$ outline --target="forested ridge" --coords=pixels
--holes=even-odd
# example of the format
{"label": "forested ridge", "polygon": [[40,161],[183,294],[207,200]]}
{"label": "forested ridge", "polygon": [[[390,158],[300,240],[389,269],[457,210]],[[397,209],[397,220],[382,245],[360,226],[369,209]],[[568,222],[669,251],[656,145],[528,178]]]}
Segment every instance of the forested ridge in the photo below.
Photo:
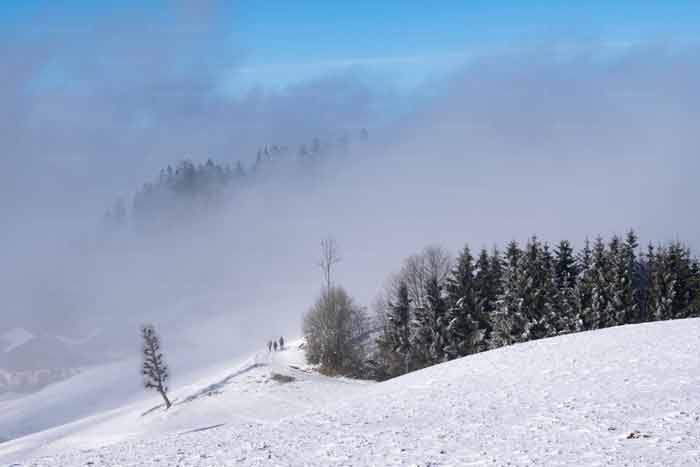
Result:
{"label": "forested ridge", "polygon": [[129,224],[139,227],[190,221],[199,214],[215,209],[223,202],[231,202],[238,190],[255,185],[277,173],[284,172],[291,177],[300,178],[311,173],[326,160],[346,156],[352,143],[361,143],[368,138],[367,129],[361,129],[357,134],[350,136],[345,135],[326,141],[316,138],[293,149],[285,145],[265,145],[258,149],[253,162],[247,166],[240,161],[229,163],[216,162],[210,158],[203,162],[198,163],[185,159],[161,169],[156,180],[145,183],[132,197],[126,199],[120,198],[104,213],[105,224],[110,227],[117,227]]}
{"label": "forested ridge", "polygon": [[569,241],[563,240],[553,246],[533,236],[523,247],[513,240],[502,249],[482,249],[475,257],[466,245],[452,266],[448,254],[439,247],[430,247],[406,260],[400,272],[393,279],[380,313],[382,327],[376,350],[370,358],[368,371],[376,378],[383,379],[459,357],[511,344],[564,334],[627,324],[692,317],[700,315],[700,263],[688,247],[677,241],[641,248],[636,233],[630,230],[624,237],[614,236],[607,242],[601,237],[588,241],[576,252]]}

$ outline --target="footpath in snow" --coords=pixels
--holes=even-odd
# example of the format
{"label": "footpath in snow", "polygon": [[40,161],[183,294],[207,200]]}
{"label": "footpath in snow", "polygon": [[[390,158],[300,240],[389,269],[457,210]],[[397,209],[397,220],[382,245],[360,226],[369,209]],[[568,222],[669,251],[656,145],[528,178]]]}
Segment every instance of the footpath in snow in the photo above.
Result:
{"label": "footpath in snow", "polygon": [[[300,378],[288,383],[273,382],[269,365],[257,367],[230,380],[222,394],[202,395],[193,403],[200,407],[189,412],[184,404],[170,413],[157,413],[159,419],[188,419],[194,411],[201,428],[184,432],[144,431],[118,443],[102,446],[36,451],[36,457],[15,461],[22,466],[149,466],[320,465],[573,465],[696,466],[700,464],[700,319],[690,319],[619,327],[531,342],[471,356],[378,384],[356,384],[343,380],[336,381],[289,367]],[[21,439],[1,445],[0,456],[22,443]],[[44,433],[31,436],[38,443]],[[234,411],[227,406],[241,401]],[[214,416],[220,410],[226,412],[224,417]],[[275,388],[268,392],[257,387]]]}

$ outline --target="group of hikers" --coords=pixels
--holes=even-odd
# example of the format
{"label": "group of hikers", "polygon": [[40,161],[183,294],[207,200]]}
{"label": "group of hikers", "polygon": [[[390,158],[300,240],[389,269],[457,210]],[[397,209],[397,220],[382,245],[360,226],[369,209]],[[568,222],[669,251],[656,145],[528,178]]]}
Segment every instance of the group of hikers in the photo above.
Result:
{"label": "group of hikers", "polygon": [[268,353],[274,350],[275,352],[279,350],[281,351],[284,350],[284,346],[285,342],[283,337],[282,336],[277,340],[272,340],[268,341],[267,345],[268,349]]}

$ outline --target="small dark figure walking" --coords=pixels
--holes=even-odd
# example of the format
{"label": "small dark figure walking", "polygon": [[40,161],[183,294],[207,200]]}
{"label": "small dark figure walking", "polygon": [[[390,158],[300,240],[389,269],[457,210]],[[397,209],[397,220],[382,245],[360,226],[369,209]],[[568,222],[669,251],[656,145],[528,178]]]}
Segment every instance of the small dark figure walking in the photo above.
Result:
{"label": "small dark figure walking", "polygon": [[277,341],[274,341],[273,344],[274,351],[276,352],[278,348],[278,344]]}
{"label": "small dark figure walking", "polygon": [[268,351],[269,352],[273,351],[272,350],[272,341],[268,341],[267,345]]}
{"label": "small dark figure walking", "polygon": [[285,342],[283,337],[281,336],[279,339],[279,346],[280,350],[283,350],[284,348],[284,342]]}

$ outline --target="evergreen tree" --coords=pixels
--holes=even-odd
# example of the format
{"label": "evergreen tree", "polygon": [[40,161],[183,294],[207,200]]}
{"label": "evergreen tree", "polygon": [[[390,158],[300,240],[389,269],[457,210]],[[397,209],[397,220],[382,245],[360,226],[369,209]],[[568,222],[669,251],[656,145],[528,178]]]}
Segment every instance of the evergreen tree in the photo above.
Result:
{"label": "evergreen tree", "polygon": [[689,249],[683,246],[678,242],[673,242],[669,250],[671,254],[677,277],[675,285],[676,289],[676,296],[673,305],[673,319],[679,319],[686,318],[692,315],[693,297],[693,268],[691,254]]}
{"label": "evergreen tree", "polygon": [[497,294],[492,291],[495,287],[491,261],[488,251],[484,248],[482,248],[474,266],[474,288],[482,304],[485,313],[489,314],[495,309],[497,297]]}
{"label": "evergreen tree", "polygon": [[552,278],[552,256],[547,245],[544,245],[534,236],[527,244],[524,253],[521,266],[519,286],[519,295],[522,301],[521,310],[528,322],[528,333],[523,336],[523,340],[538,339],[556,334],[555,320],[553,302],[553,296],[554,290]]}
{"label": "evergreen tree", "polygon": [[576,284],[576,299],[578,319],[577,320],[578,330],[585,330],[594,329],[594,322],[597,327],[597,320],[593,317],[592,302],[594,285],[593,252],[590,245],[590,241],[586,239],[583,247],[577,258],[577,266],[578,274]]}
{"label": "evergreen tree", "polygon": [[495,311],[497,302],[499,297],[503,291],[503,260],[500,251],[494,246],[490,259],[490,262],[488,268],[488,276],[487,286],[484,288],[479,288],[481,296],[485,305],[484,311],[490,315]]}
{"label": "evergreen tree", "polygon": [[[683,318],[700,315],[700,262],[692,257],[689,249],[678,242],[655,248],[650,245],[646,254],[637,254],[638,242],[635,232],[631,231],[624,238],[613,236],[608,245],[599,236],[592,245],[588,240],[576,256],[569,241],[563,240],[551,251],[548,245],[533,237],[522,250],[515,241],[509,243],[503,256],[495,249],[491,256],[483,249],[475,262],[468,247],[462,251],[443,286],[435,273],[439,268],[416,267],[415,283],[420,285],[422,302],[414,308],[411,321],[410,292],[405,283],[400,287],[396,304],[389,307],[385,332],[378,344],[387,357],[383,360],[392,375],[499,346],[565,333],[645,321]],[[415,261],[416,266],[425,265],[425,261]]]}
{"label": "evergreen tree", "polygon": [[609,296],[609,283],[610,269],[607,250],[601,237],[597,237],[594,243],[593,249],[591,273],[593,282],[591,301],[591,311],[589,317],[590,329],[597,329],[611,325],[609,317],[612,313],[612,307]]}
{"label": "evergreen tree", "polygon": [[304,167],[308,165],[309,165],[310,160],[310,156],[309,151],[306,145],[307,144],[301,144],[298,150],[298,154],[297,158],[299,163]]}
{"label": "evergreen tree", "polygon": [[469,247],[465,246],[462,252],[457,259],[455,266],[446,280],[447,303],[452,308],[461,299],[472,293],[475,289],[474,262]]}
{"label": "evergreen tree", "polygon": [[237,161],[233,174],[235,178],[241,178],[245,177],[246,173],[244,168],[241,162]]}
{"label": "evergreen tree", "polygon": [[660,282],[666,282],[661,288],[665,293],[659,304],[662,309],[662,319],[676,319],[685,318],[691,315],[693,302],[693,285],[692,262],[689,250],[685,248],[678,242],[672,242],[667,248],[660,251],[661,260],[658,266],[660,270]]}
{"label": "evergreen tree", "polygon": [[[447,281],[447,302],[449,306],[447,314],[447,342],[446,351],[448,358],[452,359],[483,350],[484,343],[490,323],[482,308],[482,301],[477,290],[473,258],[467,245],[458,258],[456,265]],[[482,266],[488,267],[488,255],[486,261],[482,260]]]}
{"label": "evergreen tree", "polygon": [[[484,299],[479,296],[475,274],[474,260],[468,246],[465,246],[463,251],[457,259],[457,263],[447,280],[447,301],[449,308],[447,314],[447,345],[445,350],[449,359],[460,357],[483,350],[490,325],[487,314],[483,312],[482,302]],[[482,262],[482,266],[487,268],[486,273],[488,275],[488,254]]]}
{"label": "evergreen tree", "polygon": [[629,231],[625,240],[619,248],[619,252],[612,259],[614,266],[614,273],[613,284],[614,290],[615,320],[616,324],[624,324],[637,322],[639,316],[634,287],[638,270],[637,269],[636,250],[638,247],[638,240],[634,231]]}
{"label": "evergreen tree", "polygon": [[411,305],[407,286],[405,282],[400,282],[397,288],[395,300],[388,304],[386,320],[383,335],[379,341],[379,346],[383,359],[387,375],[392,376],[409,372],[411,368]]}
{"label": "evergreen tree", "polygon": [[167,395],[167,381],[169,377],[168,369],[165,363],[164,358],[160,350],[160,340],[152,325],[144,325],[142,329],[143,346],[142,351],[143,355],[142,374],[144,378],[144,387],[148,389],[154,389],[161,395],[165,403],[166,409],[171,408],[171,403]]}
{"label": "evergreen tree", "polygon": [[471,291],[468,295],[457,301],[455,305],[448,310],[448,344],[446,348],[447,358],[452,359],[482,351],[487,348],[486,329],[481,323],[484,315],[482,304],[477,300],[475,292]]}
{"label": "evergreen tree", "polygon": [[495,311],[497,301],[499,296],[502,277],[502,266],[499,252],[495,248],[491,257],[486,249],[482,249],[475,264],[474,287],[479,303],[481,303],[484,316],[487,334],[487,339],[491,331],[491,314]]}
{"label": "evergreen tree", "polygon": [[521,292],[524,274],[521,269],[521,264],[523,253],[516,241],[510,241],[504,253],[504,259],[502,271],[502,285],[493,319],[493,331],[490,346],[494,348],[526,340],[529,332],[529,325],[527,317],[523,314]]}
{"label": "evergreen tree", "polygon": [[425,305],[415,308],[415,318],[413,324],[415,329],[414,342],[418,364],[423,366],[438,363],[444,360],[448,325],[447,306],[442,294],[438,276],[432,275],[427,279]]}
{"label": "evergreen tree", "polygon": [[557,287],[564,288],[574,288],[578,275],[578,267],[573,250],[568,240],[561,240],[555,250],[555,279]]}
{"label": "evergreen tree", "polygon": [[607,326],[611,326],[635,322],[638,318],[638,310],[634,287],[637,273],[637,264],[635,251],[638,246],[636,234],[631,230],[623,242],[618,236],[613,236],[609,245],[608,261],[609,267],[607,274],[609,305],[609,311],[605,316]]}
{"label": "evergreen tree", "polygon": [[691,304],[689,312],[689,316],[696,317],[700,315],[700,262],[695,258],[691,263],[691,269],[690,267],[691,277],[690,285],[691,295]]}
{"label": "evergreen tree", "polygon": [[635,281],[634,286],[637,311],[637,321],[642,323],[654,320],[653,313],[653,272],[655,265],[655,256],[653,244],[649,244],[647,248],[647,252],[639,257],[636,268]]}
{"label": "evergreen tree", "polygon": [[653,263],[653,267],[651,275],[651,298],[653,317],[656,320],[664,320],[671,319],[673,315],[673,302],[675,298],[675,278],[673,272],[673,268],[670,262],[670,256],[666,248],[658,247],[652,259]]}
{"label": "evergreen tree", "polygon": [[557,334],[562,333],[575,332],[581,328],[578,310],[579,309],[577,288],[579,273],[577,264],[573,249],[567,240],[562,240],[555,249],[555,253],[554,270],[552,274],[554,282],[554,303],[555,323]]}

